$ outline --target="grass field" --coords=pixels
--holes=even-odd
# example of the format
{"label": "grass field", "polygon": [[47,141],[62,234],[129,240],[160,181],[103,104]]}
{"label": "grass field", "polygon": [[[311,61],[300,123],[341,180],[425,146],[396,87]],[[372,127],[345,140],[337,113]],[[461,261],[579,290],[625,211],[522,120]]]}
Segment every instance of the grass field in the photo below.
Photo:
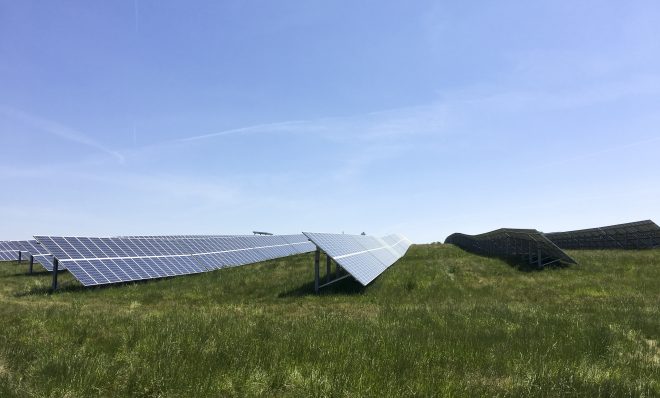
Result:
{"label": "grass field", "polygon": [[365,290],[350,280],[318,296],[312,294],[312,256],[307,255],[200,275],[105,288],[81,289],[66,272],[59,276],[64,289],[49,295],[50,274],[25,275],[27,264],[0,263],[0,397],[181,396],[542,396],[660,396],[660,251],[571,251],[581,265],[534,272],[521,272],[502,261],[475,256],[446,245],[418,245]]}

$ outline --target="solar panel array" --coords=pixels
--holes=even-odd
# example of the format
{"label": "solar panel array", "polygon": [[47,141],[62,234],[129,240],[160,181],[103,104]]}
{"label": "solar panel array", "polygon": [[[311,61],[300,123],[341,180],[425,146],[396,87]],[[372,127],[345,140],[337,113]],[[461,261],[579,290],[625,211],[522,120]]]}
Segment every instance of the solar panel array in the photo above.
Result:
{"label": "solar panel array", "polygon": [[660,227],[650,220],[634,222],[609,226],[564,232],[549,233],[545,235],[558,246],[564,249],[643,249],[660,247]]}
{"label": "solar panel array", "polygon": [[193,250],[196,244],[199,250],[199,244],[190,241],[207,240],[215,240],[219,242],[225,239],[236,242],[242,242],[250,247],[259,247],[254,244],[261,244],[265,246],[282,246],[289,244],[295,248],[298,254],[307,253],[314,250],[314,245],[301,233],[296,235],[273,235],[265,236],[243,235],[181,235],[159,236],[134,236],[120,237],[120,239],[145,239],[168,240],[186,240]]}
{"label": "solar panel array", "polygon": [[[35,262],[41,265],[42,267],[51,272],[53,271],[53,263],[54,257],[41,245],[35,240],[31,240],[27,241],[22,241],[21,245],[25,253],[27,253],[27,257],[32,256]],[[61,270],[66,269],[65,265],[60,265],[59,268]]]}
{"label": "solar panel array", "polygon": [[253,235],[136,235],[134,236],[119,236],[116,238],[127,239],[158,239],[165,240],[188,239],[202,239],[222,237],[232,237],[249,236]]}
{"label": "solar panel array", "polygon": [[316,246],[322,250],[338,264],[364,286],[371,282],[405,254],[412,243],[402,235],[390,235],[383,238],[361,235],[317,233],[303,232]]}
{"label": "solar panel array", "polygon": [[454,233],[445,240],[445,244],[453,244],[464,250],[480,255],[521,259],[525,260],[530,264],[535,264],[542,266],[557,262],[572,264],[577,262],[538,231],[533,229],[517,229],[503,228],[497,230],[477,235],[468,235],[460,233]]}
{"label": "solar panel array", "polygon": [[205,272],[217,269],[248,264],[313,251],[315,247],[302,235],[285,235],[281,236],[235,236],[201,237],[196,236],[100,238],[35,236],[37,240],[49,252],[79,281],[85,286],[91,286],[159,278]]}
{"label": "solar panel array", "polygon": [[0,261],[19,261],[19,252],[22,252],[22,247],[19,241],[0,241]]}

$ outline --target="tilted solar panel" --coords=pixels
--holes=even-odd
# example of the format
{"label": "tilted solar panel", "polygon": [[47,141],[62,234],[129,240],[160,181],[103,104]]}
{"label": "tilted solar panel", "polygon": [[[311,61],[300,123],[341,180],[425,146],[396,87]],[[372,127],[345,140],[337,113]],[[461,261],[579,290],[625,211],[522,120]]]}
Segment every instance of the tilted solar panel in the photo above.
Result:
{"label": "tilted solar panel", "polygon": [[313,252],[316,248],[314,244],[304,235],[300,234],[301,235],[281,235],[281,237],[295,249],[299,254]]}
{"label": "tilted solar panel", "polygon": [[[51,272],[53,271],[53,261],[54,257],[41,245],[35,240],[33,240],[20,242],[24,251],[33,257],[34,261],[41,265],[42,267]],[[60,265],[59,270],[63,270],[67,268],[63,265]]]}
{"label": "tilted solar panel", "polygon": [[18,247],[21,254],[21,259],[24,260],[30,256],[31,254],[30,252],[25,249],[25,244],[29,241],[15,241],[16,248],[17,247]]}
{"label": "tilted solar panel", "polygon": [[447,237],[445,244],[453,244],[464,250],[480,255],[509,258],[523,258],[530,264],[535,264],[541,267],[557,262],[572,264],[577,262],[537,230],[531,229],[519,229],[504,228],[477,235],[468,235],[460,233],[455,233]]}
{"label": "tilted solar panel", "polygon": [[[0,241],[0,261],[17,261],[23,258],[23,249],[19,241]],[[18,254],[21,253],[21,256]]]}
{"label": "tilted solar panel", "polygon": [[219,237],[226,237],[249,236],[253,235],[135,235],[133,236],[118,236],[115,238],[128,239],[155,239],[166,240],[189,239],[203,239]]}
{"label": "tilted solar panel", "polygon": [[150,279],[204,272],[206,269],[194,261],[191,255],[184,252],[172,241],[160,241],[145,239],[131,239],[72,237],[39,237],[35,238],[52,253],[60,264],[64,265],[74,277],[86,286]]}
{"label": "tilted solar panel", "polygon": [[379,238],[363,235],[332,234],[303,232],[311,242],[330,257],[353,277],[364,286],[368,284],[404,255],[411,243],[408,239],[400,235],[391,235],[383,238]]}
{"label": "tilted solar panel", "polygon": [[216,236],[210,237],[188,236],[178,236],[174,238],[152,237],[98,238],[80,237],[57,237],[39,236],[35,237],[57,260],[59,264],[64,265],[74,277],[84,285],[89,286],[159,278],[204,272],[225,267],[243,265],[301,253],[297,247],[282,237],[276,236],[253,236]]}
{"label": "tilted solar panel", "polygon": [[18,259],[18,253],[15,251],[0,251],[0,261],[17,261]]}
{"label": "tilted solar panel", "polygon": [[562,249],[646,249],[660,247],[660,227],[650,220],[634,222],[595,228],[562,232],[548,233],[544,235]]}

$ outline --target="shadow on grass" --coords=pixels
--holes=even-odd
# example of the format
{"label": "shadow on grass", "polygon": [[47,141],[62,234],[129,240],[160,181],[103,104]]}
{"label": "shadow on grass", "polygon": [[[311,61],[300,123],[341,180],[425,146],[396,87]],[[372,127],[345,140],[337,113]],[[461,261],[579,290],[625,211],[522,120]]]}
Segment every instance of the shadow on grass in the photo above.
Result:
{"label": "shadow on grass", "polygon": [[47,295],[69,292],[87,292],[136,285],[143,285],[158,280],[166,280],[174,278],[172,277],[167,277],[163,278],[159,278],[115,283],[93,286],[85,286],[75,281],[68,281],[59,283],[58,288],[54,291],[50,285],[46,286],[37,286],[23,292],[18,292],[13,295],[16,297],[22,297],[49,294]]}
{"label": "shadow on grass", "polygon": [[13,295],[16,297],[24,297],[35,296],[50,295],[54,293],[67,292],[71,292],[89,290],[82,285],[66,282],[59,285],[58,290],[53,290],[50,285],[44,286],[37,286],[30,289],[26,291],[17,292]]}
{"label": "shadow on grass", "polygon": [[512,257],[505,257],[500,259],[504,261],[510,266],[522,272],[535,272],[542,271],[545,269],[559,269],[566,268],[569,266],[560,262],[559,262],[544,266],[545,267],[540,267],[535,263],[530,265],[526,258]]}
{"label": "shadow on grass", "polygon": [[[365,287],[355,280],[349,277],[323,288],[321,288],[318,295],[356,295],[363,294],[365,290]],[[278,298],[284,298],[313,296],[317,295],[314,290],[314,282],[312,281],[298,287],[279,294]],[[321,285],[325,284],[325,278],[321,278]]]}
{"label": "shadow on grass", "polygon": [[[6,275],[6,277],[39,277],[48,276],[52,275],[52,273],[46,270],[40,270],[38,271],[34,271],[30,274],[28,271],[16,273],[14,274]],[[62,271],[58,271],[58,275],[61,273],[66,272],[65,270],[60,270]]]}

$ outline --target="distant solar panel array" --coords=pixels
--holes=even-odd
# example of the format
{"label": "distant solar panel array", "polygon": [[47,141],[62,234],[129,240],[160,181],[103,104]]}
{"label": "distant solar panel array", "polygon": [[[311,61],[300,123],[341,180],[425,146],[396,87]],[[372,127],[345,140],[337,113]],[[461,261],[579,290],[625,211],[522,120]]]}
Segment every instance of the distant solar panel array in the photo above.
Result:
{"label": "distant solar panel array", "polygon": [[480,255],[515,259],[524,261],[531,265],[535,265],[540,268],[555,263],[576,264],[575,260],[568,255],[537,230],[531,229],[517,229],[504,228],[477,235],[468,235],[460,233],[454,233],[445,240],[445,244],[453,244],[464,250]]}
{"label": "distant solar panel array", "polygon": [[20,241],[0,241],[0,261],[17,261],[21,259],[23,255],[23,250]]}
{"label": "distant solar panel array", "polygon": [[563,249],[644,249],[660,247],[660,227],[650,220],[642,221],[595,228],[563,232],[548,233],[546,236],[559,247]]}
{"label": "distant solar panel array", "polygon": [[138,235],[136,236],[119,236],[116,238],[127,239],[158,239],[165,240],[188,239],[202,239],[224,237],[232,237],[249,236],[253,235]]}
{"label": "distant solar panel array", "polygon": [[[336,264],[365,286],[406,253],[411,242],[400,234],[378,238],[361,235],[318,234],[308,233],[308,235],[198,235],[128,236],[109,238],[48,236],[36,236],[34,241],[11,242],[0,246],[8,253],[7,259],[17,259],[19,250],[51,272],[66,269],[84,286],[92,286],[159,278],[198,273],[310,252],[317,250],[317,244],[310,241],[309,236],[314,236],[317,242],[336,258]],[[53,273],[53,288],[57,287],[57,272]]]}
{"label": "distant solar panel array", "polygon": [[[315,260],[315,288],[323,287],[346,277],[351,276],[365,287],[405,254],[412,242],[401,235],[391,235],[381,238],[363,235],[329,234],[308,232],[297,235],[275,235],[255,231],[253,235],[205,235],[127,236],[108,238],[36,236],[37,240],[23,241],[0,241],[0,261],[13,261],[30,258],[30,272],[35,261],[51,272],[66,269],[85,286],[101,285],[199,273],[316,251]],[[561,249],[639,249],[660,247],[660,228],[651,220],[589,229],[545,234],[533,229],[518,229],[504,228],[478,235],[452,234],[444,241],[476,254],[518,259],[541,267],[555,263],[573,264],[577,262]],[[326,254],[327,283],[320,287],[319,264],[321,251]],[[336,264],[335,280],[330,280],[332,261]],[[57,276],[55,272],[53,286],[56,287]]]}
{"label": "distant solar panel array", "polygon": [[32,272],[32,265],[35,261],[49,271],[52,271],[53,267],[53,256],[48,253],[47,250],[40,245],[34,239],[29,241],[6,241],[0,242],[0,261],[18,261],[29,260],[30,264],[30,272]]}
{"label": "distant solar panel array", "polygon": [[[304,235],[338,265],[364,286],[372,281],[403,256],[412,243],[402,235],[391,235],[381,238],[363,235],[330,234],[305,232]],[[320,289],[318,267],[319,257],[317,253],[315,263],[316,271],[315,278],[315,290]],[[331,270],[328,261],[327,273]],[[334,281],[328,281],[327,286]],[[340,279],[338,274],[336,280]]]}
{"label": "distant solar panel array", "polygon": [[[46,248],[40,244],[35,240],[31,240],[27,241],[22,241],[21,245],[23,249],[27,254],[27,255],[32,257],[31,263],[36,262],[42,266],[45,269],[51,272],[53,271],[53,262],[54,258]],[[65,266],[60,266],[60,270],[65,269]]]}
{"label": "distant solar panel array", "polygon": [[36,238],[55,258],[55,270],[61,265],[65,266],[72,275],[85,286],[91,286],[151,279],[206,272],[215,269],[243,265],[312,251],[315,247],[302,235],[283,235],[281,236],[189,236],[102,238],[37,236]]}

